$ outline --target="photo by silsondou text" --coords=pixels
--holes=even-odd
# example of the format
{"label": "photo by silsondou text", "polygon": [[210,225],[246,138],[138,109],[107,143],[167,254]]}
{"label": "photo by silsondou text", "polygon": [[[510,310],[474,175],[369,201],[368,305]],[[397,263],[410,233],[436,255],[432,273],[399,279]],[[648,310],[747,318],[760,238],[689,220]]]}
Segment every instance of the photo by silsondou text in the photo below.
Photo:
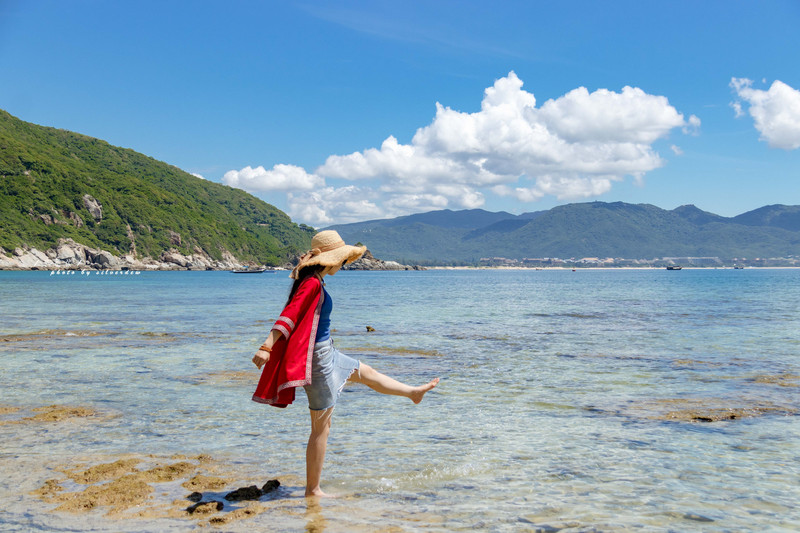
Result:
{"label": "photo by silsondou text", "polygon": [[142,271],[134,270],[54,270],[50,272],[49,276],[69,276],[85,278],[97,276],[103,276],[107,277],[111,276],[118,277],[124,277],[139,276]]}

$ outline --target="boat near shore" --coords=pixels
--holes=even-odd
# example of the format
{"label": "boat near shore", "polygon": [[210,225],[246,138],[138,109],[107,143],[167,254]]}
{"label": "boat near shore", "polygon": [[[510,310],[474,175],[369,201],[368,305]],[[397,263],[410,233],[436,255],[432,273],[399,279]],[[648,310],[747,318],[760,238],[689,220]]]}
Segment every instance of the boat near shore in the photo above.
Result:
{"label": "boat near shore", "polygon": [[260,268],[243,268],[239,269],[235,269],[230,272],[237,274],[258,274],[267,272],[274,273],[275,271],[274,269]]}
{"label": "boat near shore", "polygon": [[682,266],[671,265],[666,267],[666,270],[682,270]]}

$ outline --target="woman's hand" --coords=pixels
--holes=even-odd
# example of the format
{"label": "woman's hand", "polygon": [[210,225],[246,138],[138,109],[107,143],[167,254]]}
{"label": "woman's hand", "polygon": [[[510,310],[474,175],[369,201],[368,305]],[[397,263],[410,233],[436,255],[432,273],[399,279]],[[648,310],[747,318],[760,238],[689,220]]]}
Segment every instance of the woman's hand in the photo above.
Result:
{"label": "woman's hand", "polygon": [[259,370],[267,363],[270,357],[270,351],[264,350],[260,348],[255,354],[252,359],[253,363],[256,365]]}
{"label": "woman's hand", "polygon": [[252,359],[253,363],[257,366],[259,370],[269,361],[271,351],[274,345],[281,336],[281,332],[273,329],[266,340],[264,341],[255,354]]}

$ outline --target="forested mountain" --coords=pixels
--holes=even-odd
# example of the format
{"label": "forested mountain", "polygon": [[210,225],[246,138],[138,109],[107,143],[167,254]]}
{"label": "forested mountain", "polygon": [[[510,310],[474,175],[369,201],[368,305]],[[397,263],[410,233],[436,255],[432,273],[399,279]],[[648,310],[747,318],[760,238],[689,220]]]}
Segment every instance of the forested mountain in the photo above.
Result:
{"label": "forested mountain", "polygon": [[684,256],[732,258],[737,257],[778,257],[800,254],[800,206],[768,206],[731,218],[709,213],[688,204],[670,211],[646,204],[592,202],[563,205],[549,210],[515,216],[508,213],[490,213],[482,210],[454,211],[446,210],[392,219],[333,226],[348,241],[365,243],[375,254],[387,259],[425,264],[452,264],[475,262],[484,257],[503,257],[513,259],[552,257],[557,258],[607,257],[637,259]]}
{"label": "forested mountain", "polygon": [[172,166],[127,149],[112,146],[104,141],[67,131],[25,123],[0,109],[0,246],[8,252],[18,247],[53,248],[61,237],[120,255],[136,253],[136,257],[157,257],[169,249],[185,254],[201,254],[216,260],[232,255],[239,260],[275,265],[309,246],[312,229],[294,224],[285,213],[241,190],[201,179]]}

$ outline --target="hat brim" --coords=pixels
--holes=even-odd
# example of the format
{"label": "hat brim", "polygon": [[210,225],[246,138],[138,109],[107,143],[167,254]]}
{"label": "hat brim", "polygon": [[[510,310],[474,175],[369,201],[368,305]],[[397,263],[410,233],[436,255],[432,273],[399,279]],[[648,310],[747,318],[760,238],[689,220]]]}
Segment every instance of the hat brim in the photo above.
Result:
{"label": "hat brim", "polygon": [[367,250],[366,246],[360,246],[344,245],[332,250],[320,253],[297,265],[297,271],[305,267],[318,265],[327,266],[340,266],[344,263],[351,263],[359,259]]}

